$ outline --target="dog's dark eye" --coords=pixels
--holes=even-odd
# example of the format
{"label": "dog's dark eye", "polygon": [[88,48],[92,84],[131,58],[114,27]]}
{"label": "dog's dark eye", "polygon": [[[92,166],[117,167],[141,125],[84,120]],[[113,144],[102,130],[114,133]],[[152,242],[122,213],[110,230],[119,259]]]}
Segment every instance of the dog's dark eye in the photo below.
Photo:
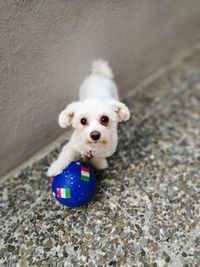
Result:
{"label": "dog's dark eye", "polygon": [[80,121],[82,125],[86,125],[87,123],[87,119],[86,118],[82,118]]}
{"label": "dog's dark eye", "polygon": [[108,117],[104,115],[104,117],[103,115],[100,119],[100,123],[103,125],[107,125],[109,121],[109,118]]}

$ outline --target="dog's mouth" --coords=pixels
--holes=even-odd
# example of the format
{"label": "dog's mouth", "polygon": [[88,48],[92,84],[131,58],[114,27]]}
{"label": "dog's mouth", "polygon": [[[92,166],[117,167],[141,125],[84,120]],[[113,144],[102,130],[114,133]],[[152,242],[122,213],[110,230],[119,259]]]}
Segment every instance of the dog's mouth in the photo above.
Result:
{"label": "dog's mouth", "polygon": [[105,140],[96,140],[98,141],[87,140],[87,144],[92,145],[98,145],[96,144],[106,145],[107,143],[107,141]]}

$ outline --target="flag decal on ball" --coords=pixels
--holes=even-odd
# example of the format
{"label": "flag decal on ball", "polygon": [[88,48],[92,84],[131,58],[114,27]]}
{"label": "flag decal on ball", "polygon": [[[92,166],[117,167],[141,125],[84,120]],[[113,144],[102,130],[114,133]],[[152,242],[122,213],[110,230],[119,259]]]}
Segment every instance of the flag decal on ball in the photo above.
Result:
{"label": "flag decal on ball", "polygon": [[89,182],[90,178],[90,172],[88,168],[82,167],[81,168],[81,180],[87,182]]}
{"label": "flag decal on ball", "polygon": [[57,197],[60,198],[68,199],[72,197],[71,196],[70,188],[58,188],[56,189],[57,195]]}

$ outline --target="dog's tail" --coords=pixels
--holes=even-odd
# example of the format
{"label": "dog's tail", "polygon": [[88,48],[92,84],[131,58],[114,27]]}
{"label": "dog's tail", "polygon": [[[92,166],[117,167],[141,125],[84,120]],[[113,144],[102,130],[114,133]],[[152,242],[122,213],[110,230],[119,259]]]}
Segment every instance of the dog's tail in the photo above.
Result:
{"label": "dog's tail", "polygon": [[112,79],[113,79],[113,74],[112,70],[109,65],[108,62],[105,61],[101,59],[97,59],[99,60],[95,60],[92,64],[92,73],[95,73],[107,78]]}

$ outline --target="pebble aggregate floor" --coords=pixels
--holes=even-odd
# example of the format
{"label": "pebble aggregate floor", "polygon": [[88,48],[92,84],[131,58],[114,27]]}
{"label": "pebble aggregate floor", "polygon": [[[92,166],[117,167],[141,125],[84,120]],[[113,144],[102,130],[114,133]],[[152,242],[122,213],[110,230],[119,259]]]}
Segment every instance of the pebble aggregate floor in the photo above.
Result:
{"label": "pebble aggregate floor", "polygon": [[130,121],[119,126],[119,144],[117,152],[109,160],[109,168],[98,173],[98,191],[93,201],[85,207],[76,209],[68,209],[55,202],[50,190],[50,183],[45,174],[47,168],[59,152],[60,147],[32,166],[25,169],[16,177],[0,181],[0,266],[76,266],[98,267],[103,266],[141,267],[162,267],[166,266],[177,267],[200,267],[200,221],[199,217],[200,187],[200,48],[196,45],[181,59],[158,76],[148,82],[125,100],[131,111],[132,115]]}

